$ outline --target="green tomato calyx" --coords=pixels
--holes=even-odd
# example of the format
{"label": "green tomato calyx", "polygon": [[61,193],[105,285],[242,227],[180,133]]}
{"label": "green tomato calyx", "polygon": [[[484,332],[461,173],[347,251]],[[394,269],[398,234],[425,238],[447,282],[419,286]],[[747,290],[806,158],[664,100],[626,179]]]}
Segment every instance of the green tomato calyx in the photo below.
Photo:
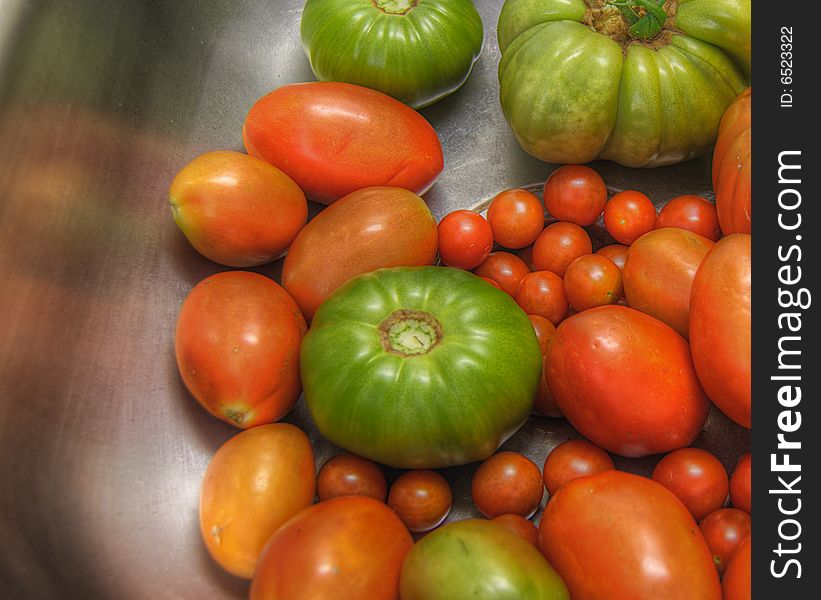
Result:
{"label": "green tomato calyx", "polygon": [[374,6],[387,14],[399,15],[403,15],[407,13],[417,5],[418,0],[372,0]]}
{"label": "green tomato calyx", "polygon": [[648,40],[658,35],[663,29],[668,17],[664,7],[666,0],[610,0],[606,4],[616,7],[620,11],[628,26],[628,33],[633,38]]}
{"label": "green tomato calyx", "polygon": [[443,334],[441,325],[437,319],[428,313],[419,311],[405,310],[397,310],[388,317],[379,325],[378,330],[383,347],[386,351],[404,356],[417,356],[426,354],[439,343]]}

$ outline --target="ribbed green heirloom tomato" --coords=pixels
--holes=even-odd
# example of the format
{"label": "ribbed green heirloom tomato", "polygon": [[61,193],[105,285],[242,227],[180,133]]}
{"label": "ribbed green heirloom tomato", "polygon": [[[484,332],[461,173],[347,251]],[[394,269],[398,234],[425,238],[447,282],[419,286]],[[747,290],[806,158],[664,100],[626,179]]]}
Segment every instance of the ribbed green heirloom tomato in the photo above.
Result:
{"label": "ribbed green heirloom tomato", "polygon": [[457,90],[466,80],[481,51],[483,40],[483,27],[480,15],[471,0],[306,0],[301,21],[301,39],[314,73],[319,80],[348,82],[379,90],[416,108],[429,105]]}
{"label": "ribbed green heirloom tomato", "polygon": [[474,519],[450,523],[427,535],[414,546],[406,558],[400,576],[400,600],[454,600],[458,598],[477,600],[569,600],[568,590],[561,578],[533,545],[501,525],[487,520]]}
{"label": "ribbed green heirloom tomato", "polygon": [[391,466],[403,468],[438,468],[485,459],[524,423],[531,409],[541,373],[541,351],[529,319],[510,296],[468,272],[446,267],[400,267],[380,270],[355,277],[330,296],[317,311],[301,349],[301,369],[306,401],[320,432],[342,448]]}
{"label": "ribbed green heirloom tomato", "polygon": [[633,167],[673,164],[708,152],[715,142],[721,115],[745,86],[750,64],[750,0],[669,0],[661,6],[654,0],[625,0],[615,7],[605,0],[506,0],[498,21],[498,37],[502,58],[499,65],[500,97],[503,113],[525,151],[547,162],[584,163],[600,157]]}

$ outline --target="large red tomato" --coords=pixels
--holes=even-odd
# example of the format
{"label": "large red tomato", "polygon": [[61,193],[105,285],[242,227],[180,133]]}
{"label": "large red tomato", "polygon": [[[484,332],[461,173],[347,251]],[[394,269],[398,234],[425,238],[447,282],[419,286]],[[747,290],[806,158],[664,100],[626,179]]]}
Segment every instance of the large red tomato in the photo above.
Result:
{"label": "large red tomato", "polygon": [[404,559],[413,544],[412,538],[400,519],[386,504],[365,496],[346,496],[323,501],[302,511],[282,526],[268,541],[259,560],[250,592],[250,600],[349,600],[354,598],[372,600],[398,600],[400,570]]}
{"label": "large red tomato", "polygon": [[213,415],[237,427],[246,428],[278,420],[290,410],[301,392],[299,353],[301,341],[306,332],[306,323],[293,299],[275,282],[260,274],[241,271],[227,271],[206,278],[195,287],[183,303],[176,325],[175,351],[179,371],[186,386],[203,407]]}
{"label": "large red tomato", "polygon": [[594,475],[575,479],[563,485],[548,503],[540,523],[540,549],[568,586],[572,600],[721,600],[722,594],[717,571],[706,543],[697,525],[685,507],[671,492],[650,479],[620,471],[610,470]]}
{"label": "large red tomato", "polygon": [[560,410],[576,429],[598,446],[619,455],[633,457],[666,452],[689,445],[696,438],[707,417],[709,404],[696,378],[687,342],[671,328],[655,318],[630,308],[617,305],[609,305],[583,311],[565,319],[559,326],[546,355],[547,382]]}
{"label": "large red tomato", "polygon": [[713,157],[712,170],[713,186],[716,198],[716,205],[719,223],[724,234],[751,233],[751,88],[746,88],[727,109],[721,121]]}
{"label": "large red tomato", "polygon": [[436,221],[424,201],[412,192],[398,187],[372,187],[353,192],[322,211],[301,230],[294,241],[284,262],[282,273],[282,285],[293,297],[309,321],[323,300],[345,282],[357,275],[386,267],[431,265],[436,258],[438,237]]}
{"label": "large red tomato", "polygon": [[402,187],[421,194],[429,189],[443,168],[443,157],[440,142],[434,129],[419,113],[402,103],[380,92],[352,84],[335,82],[313,82],[283,86],[260,98],[247,115],[243,130],[243,138],[248,154],[261,158],[279,168],[292,177],[311,199],[328,204],[349,193],[365,187],[378,186]]}
{"label": "large red tomato", "polygon": [[726,415],[744,427],[751,428],[751,236],[747,234],[734,234],[721,239],[704,259],[693,281],[690,311],[691,349],[696,372],[707,395]]}

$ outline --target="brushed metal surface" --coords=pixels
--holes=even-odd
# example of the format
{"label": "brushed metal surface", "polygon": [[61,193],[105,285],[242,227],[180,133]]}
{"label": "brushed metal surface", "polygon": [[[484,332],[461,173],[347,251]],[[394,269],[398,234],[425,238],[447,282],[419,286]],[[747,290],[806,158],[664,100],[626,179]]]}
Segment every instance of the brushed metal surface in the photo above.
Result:
{"label": "brushed metal surface", "polygon": [[[248,584],[223,573],[210,559],[200,541],[197,524],[197,498],[201,477],[213,451],[238,431],[206,414],[186,392],[177,374],[172,351],[173,329],[180,303],[199,280],[222,269],[194,252],[174,225],[165,197],[173,174],[197,153],[220,148],[241,149],[240,129],[246,112],[256,98],[284,83],[313,80],[297,36],[302,1],[136,0],[1,0],[0,9],[0,379],[0,596],[11,598],[243,598]],[[501,189],[544,181],[552,167],[523,154],[506,125],[498,105],[496,74],[499,54],[494,31],[501,0],[477,1],[487,32],[484,50],[469,81],[458,93],[423,111],[442,138],[447,168],[426,198],[438,218],[456,208],[475,207]],[[639,172],[607,163],[595,165],[612,189],[639,188],[660,204],[680,193],[709,193],[709,165],[706,158],[670,168]],[[506,445],[542,463],[552,446],[577,434],[563,421],[534,417]],[[715,450],[729,469],[749,444],[749,435],[714,412],[696,445]],[[468,487],[476,465],[443,470],[453,484],[456,505],[450,519],[474,515]],[[287,419],[305,428],[315,445],[318,467],[337,450],[318,435],[302,401]],[[648,473],[656,458],[616,461],[620,468]],[[277,278],[278,263],[257,270]]]}

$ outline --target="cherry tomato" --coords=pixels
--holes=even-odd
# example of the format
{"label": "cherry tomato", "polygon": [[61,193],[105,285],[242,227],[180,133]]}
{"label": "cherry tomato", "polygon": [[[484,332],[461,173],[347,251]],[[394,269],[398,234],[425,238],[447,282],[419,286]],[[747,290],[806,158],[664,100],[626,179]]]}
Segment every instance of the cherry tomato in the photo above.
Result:
{"label": "cherry tomato", "polygon": [[556,328],[550,320],[540,315],[528,315],[528,318],[533,326],[539,342],[542,355],[546,353],[548,343],[556,331]]}
{"label": "cherry tomato", "polygon": [[452,508],[452,492],[446,479],[436,471],[428,470],[413,470],[404,473],[397,478],[391,486],[387,503],[402,520],[411,532],[424,532],[433,529],[442,523]]}
{"label": "cherry tomato", "polygon": [[733,506],[750,514],[751,514],[751,453],[748,452],[741,456],[737,463],[732,475],[730,482],[730,497]]}
{"label": "cherry tomato", "polygon": [[653,230],[656,224],[657,216],[655,207],[649,198],[644,194],[638,191],[628,190],[614,195],[607,203],[604,209],[604,219],[605,227],[612,237],[621,244],[629,245],[646,233]]}
{"label": "cherry tomato", "polygon": [[561,322],[567,314],[568,304],[564,289],[562,278],[550,271],[537,271],[528,274],[522,279],[515,296],[516,301],[526,313],[545,317],[555,325]]}
{"label": "cherry tomato", "polygon": [[719,508],[706,516],[700,523],[700,527],[712,554],[719,573],[723,573],[731,556],[738,546],[751,532],[751,517],[743,511],[733,508]]}
{"label": "cherry tomato", "polygon": [[344,453],[331,458],[322,466],[317,477],[317,494],[320,501],[339,496],[354,495],[368,496],[384,502],[387,494],[387,484],[384,474],[378,465],[372,461],[354,454]]}
{"label": "cherry tomato", "polygon": [[320,502],[301,511],[273,534],[267,542],[257,565],[250,591],[250,600],[348,600],[352,598],[374,600],[395,600],[398,596],[399,577],[402,564],[413,543],[411,536],[399,517],[385,504],[364,496],[344,496]]}
{"label": "cherry tomato", "polygon": [[603,256],[609,259],[613,262],[623,271],[629,247],[619,244],[612,244],[603,247],[596,251],[596,254]]}
{"label": "cherry tomato", "polygon": [[534,547],[538,548],[538,529],[533,522],[518,514],[503,514],[492,519],[493,522],[497,523],[531,543]]}
{"label": "cherry tomato", "polygon": [[559,220],[572,222],[582,226],[590,225],[598,219],[604,209],[607,198],[607,190],[604,182],[598,173],[589,167],[582,165],[564,165],[553,171],[546,182],[544,190],[544,200],[546,209],[551,216]]}
{"label": "cherry tomato", "polygon": [[715,205],[700,196],[694,195],[683,195],[673,199],[663,206],[657,217],[656,228],[669,227],[676,227],[688,230],[703,236],[715,242],[722,237]]}
{"label": "cherry tomato", "polygon": [[[562,416],[561,412],[558,408],[547,384],[545,369],[543,368],[538,392],[533,407],[534,412],[547,416],[557,418]],[[539,315],[528,315],[536,333],[539,342],[543,357],[545,356],[549,343],[556,331],[556,327],[547,319]]]}
{"label": "cherry tomato", "polygon": [[537,270],[533,264],[533,260],[532,255],[533,246],[531,245],[517,251],[516,255],[522,259],[528,267],[531,272]]}
{"label": "cherry tomato", "polygon": [[751,535],[742,541],[731,556],[726,569],[722,583],[723,593],[723,600],[750,600],[752,595],[751,586]]}
{"label": "cherry tomato", "polygon": [[490,254],[493,244],[493,232],[489,223],[479,214],[469,210],[460,210],[451,213],[444,217],[438,226],[438,244],[439,254],[443,263],[449,266],[470,270],[480,265]]}
{"label": "cherry tomato", "polygon": [[510,189],[502,192],[493,198],[488,208],[487,219],[492,229],[494,240],[503,247],[514,249],[520,249],[532,244],[544,228],[544,209],[541,202],[534,194],[522,189]]}
{"label": "cherry tomato", "polygon": [[604,256],[594,254],[590,254],[578,258],[568,267],[564,277],[564,287],[568,303],[577,311],[582,311],[591,308],[617,302],[622,295],[623,290],[622,281],[622,272],[616,264]]}
{"label": "cherry tomato", "polygon": [[652,478],[672,491],[685,505],[696,520],[700,520],[708,514],[721,507],[727,498],[729,487],[728,476],[721,462],[712,453],[696,448],[683,448],[672,452],[661,459],[653,471]]}
{"label": "cherry tomato", "polygon": [[570,263],[578,257],[592,253],[592,242],[586,231],[574,223],[560,221],[552,224],[545,228],[534,244],[532,253],[533,263],[537,270],[544,271],[551,271],[562,277]]}
{"label": "cherry tomato", "polygon": [[471,488],[473,502],[479,511],[488,518],[493,518],[503,514],[517,514],[527,518],[533,515],[540,505],[543,493],[541,472],[535,463],[520,453],[508,451],[503,451],[496,454],[482,463],[473,476]]}
{"label": "cherry tomato", "polygon": [[615,469],[613,461],[608,453],[586,440],[577,439],[564,442],[553,449],[547,457],[543,470],[543,480],[548,493],[552,496],[558,491],[561,486],[572,480],[583,476],[596,474],[605,471]]}
{"label": "cherry tomato", "polygon": [[495,281],[492,279],[488,277],[481,277],[479,278],[489,283],[498,289],[502,289],[500,285]]}
{"label": "cherry tomato", "polygon": [[492,279],[498,284],[500,288],[511,296],[515,296],[521,281],[530,271],[525,263],[517,256],[512,253],[501,251],[491,253],[485,261],[474,270],[475,275]]}

